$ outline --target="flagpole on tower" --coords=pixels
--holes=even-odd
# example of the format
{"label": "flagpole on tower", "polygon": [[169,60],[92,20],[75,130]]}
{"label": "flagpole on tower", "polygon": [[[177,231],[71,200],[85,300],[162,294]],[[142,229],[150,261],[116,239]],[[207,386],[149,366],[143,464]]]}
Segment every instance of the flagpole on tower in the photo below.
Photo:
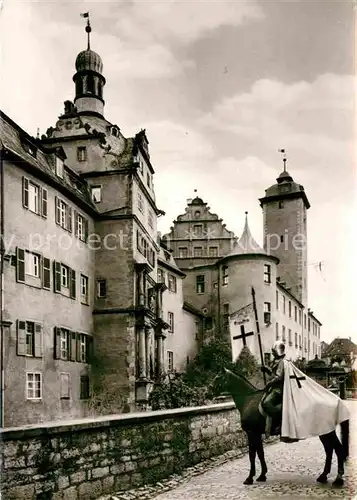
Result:
{"label": "flagpole on tower", "polygon": [[[256,324],[256,328],[258,339],[261,362],[262,367],[264,367],[264,360],[262,348],[260,332],[258,316],[257,311],[254,286],[251,290],[253,301],[253,306]],[[264,384],[266,384],[266,375],[264,371],[263,374]]]}
{"label": "flagpole on tower", "polygon": [[286,151],[285,149],[280,149],[277,151],[283,154],[283,163],[284,167],[283,168],[284,172],[286,172],[286,164],[287,160]]}
{"label": "flagpole on tower", "polygon": [[87,13],[81,13],[80,16],[84,18],[87,18],[87,24],[85,30],[87,32],[88,40],[87,46],[87,50],[90,50],[90,37],[91,29],[89,16],[89,12],[85,12]]}

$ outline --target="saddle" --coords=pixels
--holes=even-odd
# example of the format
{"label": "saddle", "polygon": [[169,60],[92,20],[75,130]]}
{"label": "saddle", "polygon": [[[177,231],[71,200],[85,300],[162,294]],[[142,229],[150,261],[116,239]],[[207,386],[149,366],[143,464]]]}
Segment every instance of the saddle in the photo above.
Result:
{"label": "saddle", "polygon": [[[272,423],[270,435],[273,436],[273,435],[278,436],[280,435],[280,441],[286,443],[292,443],[297,442],[300,440],[287,437],[281,437],[281,436],[282,414],[283,413],[281,413],[278,418],[274,418],[272,419]],[[269,416],[267,412],[265,412],[262,406],[262,402],[264,401],[264,395],[262,399],[260,402],[258,407],[261,414],[265,419]]]}

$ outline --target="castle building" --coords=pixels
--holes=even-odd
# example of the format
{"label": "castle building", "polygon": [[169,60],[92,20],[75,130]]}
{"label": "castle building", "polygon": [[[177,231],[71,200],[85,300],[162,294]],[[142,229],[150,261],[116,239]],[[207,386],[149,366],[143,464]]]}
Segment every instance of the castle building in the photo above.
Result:
{"label": "castle building", "polygon": [[[243,345],[247,345],[256,357],[268,361],[271,356],[271,348],[275,340],[281,339],[286,343],[287,358],[294,360],[303,358],[309,360],[321,355],[320,338],[320,323],[308,306],[307,297],[307,219],[306,212],[310,205],[303,187],[295,182],[286,170],[286,161],[284,158],[284,167],[275,184],[268,188],[260,202],[263,210],[264,224],[264,248],[260,247],[250,233],[247,215],[243,232],[239,240],[225,226],[217,215],[210,213],[206,203],[199,197],[189,200],[184,214],[178,216],[165,239],[172,249],[175,260],[187,275],[184,281],[184,298],[205,315],[204,341],[219,335],[232,343],[233,356],[239,353]],[[256,318],[259,324],[260,344],[256,326]],[[253,305],[255,301],[257,319]]]}
{"label": "castle building", "polygon": [[[154,383],[167,370],[184,369],[189,354],[194,357],[202,314],[189,304],[183,304],[182,285],[184,274],[176,265],[171,254],[162,247],[157,232],[157,219],[164,213],[156,204],[153,178],[155,173],[150,159],[149,142],[144,130],[127,139],[118,127],[105,119],[104,87],[106,82],[101,57],[89,47],[90,26],[87,26],[88,48],[78,54],[75,64],[75,102],[66,101],[63,114],[41,139],[34,139],[2,112],[0,117],[1,129],[1,258],[2,301],[1,306],[1,363],[4,371],[1,410],[1,424],[6,427],[106,413],[145,409]],[[166,273],[167,287],[164,283],[163,269]]]}

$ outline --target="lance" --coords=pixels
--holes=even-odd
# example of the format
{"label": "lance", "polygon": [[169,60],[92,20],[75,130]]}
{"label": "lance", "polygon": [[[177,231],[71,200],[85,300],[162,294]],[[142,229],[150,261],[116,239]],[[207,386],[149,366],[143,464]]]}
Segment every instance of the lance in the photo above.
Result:
{"label": "lance", "polygon": [[[252,290],[253,306],[254,312],[256,325],[256,329],[258,338],[259,348],[261,360],[262,367],[264,367],[264,361],[262,348],[260,332],[258,316],[257,311],[254,286],[251,290]],[[263,374],[264,384],[266,384],[266,375],[264,371]]]}

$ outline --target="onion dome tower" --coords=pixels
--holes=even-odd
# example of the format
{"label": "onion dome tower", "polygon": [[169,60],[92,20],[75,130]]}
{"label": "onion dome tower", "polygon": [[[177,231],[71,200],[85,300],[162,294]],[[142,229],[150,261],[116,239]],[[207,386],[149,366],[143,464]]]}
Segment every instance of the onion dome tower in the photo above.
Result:
{"label": "onion dome tower", "polygon": [[103,117],[104,104],[103,95],[103,88],[106,81],[102,73],[103,69],[103,63],[101,58],[97,53],[90,49],[90,38],[91,28],[89,18],[89,12],[81,16],[87,18],[87,24],[85,29],[88,37],[87,49],[79,53],[75,62],[76,72],[73,78],[75,85],[75,90],[76,94],[74,102],[79,115],[95,115]]}

